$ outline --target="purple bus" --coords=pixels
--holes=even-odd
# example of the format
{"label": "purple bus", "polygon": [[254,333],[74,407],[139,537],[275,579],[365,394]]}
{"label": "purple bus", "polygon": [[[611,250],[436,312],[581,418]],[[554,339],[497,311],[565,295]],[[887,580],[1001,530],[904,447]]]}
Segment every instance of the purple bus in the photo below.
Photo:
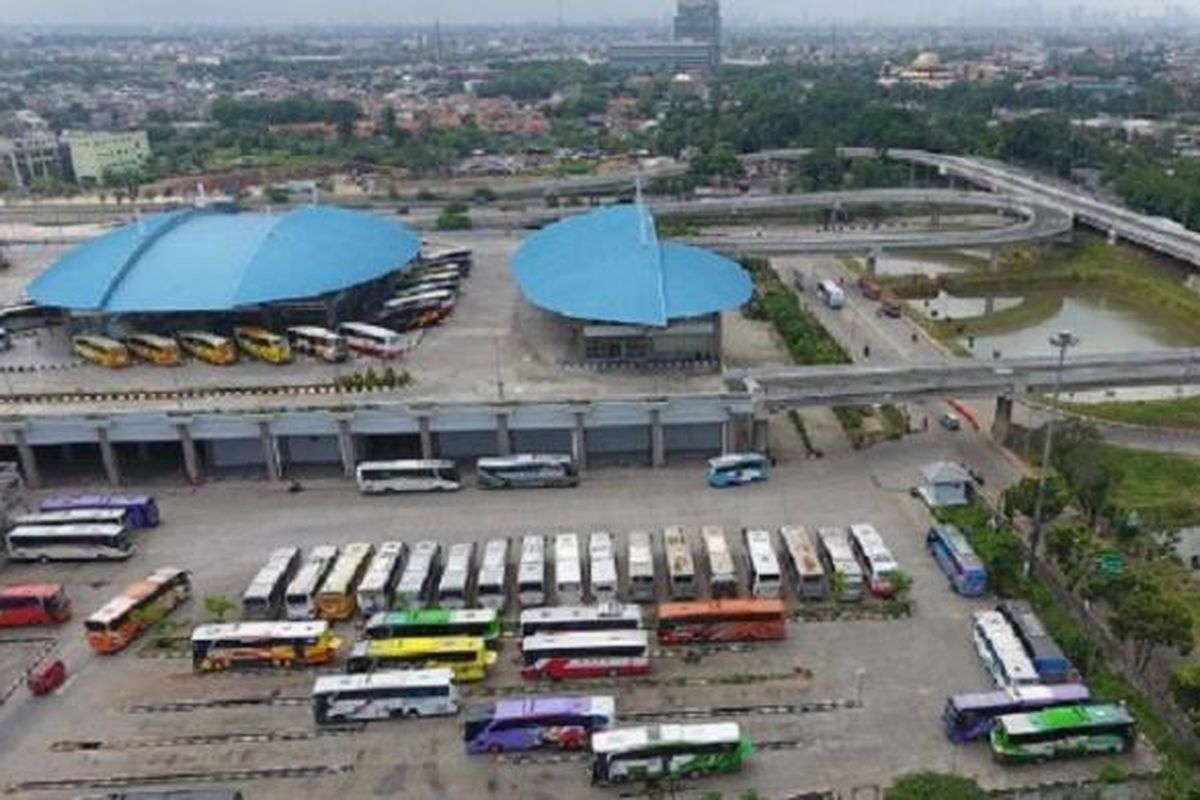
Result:
{"label": "purple bus", "polygon": [[1086,703],[1092,699],[1087,687],[1081,684],[1059,684],[1054,686],[1034,685],[992,691],[968,693],[949,697],[943,714],[946,736],[957,744],[985,737],[990,731],[996,718],[1003,715],[1028,712],[1055,706]]}
{"label": "purple bus", "polygon": [[72,495],[54,495],[39,502],[39,511],[54,511],[74,509],[122,509],[126,511],[129,528],[145,528],[158,526],[160,519],[159,510],[154,498],[149,495],[109,494],[76,494]]}
{"label": "purple bus", "polygon": [[615,720],[615,699],[610,696],[587,696],[583,697],[539,697],[506,699],[469,708],[465,719],[464,738],[467,753],[471,754],[526,750],[539,748],[580,749],[587,747],[593,732],[609,728]]}

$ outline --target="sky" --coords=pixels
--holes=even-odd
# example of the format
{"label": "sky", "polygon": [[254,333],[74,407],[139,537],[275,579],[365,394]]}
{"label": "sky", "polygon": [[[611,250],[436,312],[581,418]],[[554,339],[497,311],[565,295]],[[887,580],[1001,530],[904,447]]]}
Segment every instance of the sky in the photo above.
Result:
{"label": "sky", "polygon": [[[0,0],[0,25],[293,25],[429,24],[438,19],[445,24],[539,22],[553,25],[560,3],[565,24],[665,19],[673,12],[674,0],[435,0],[191,0]],[[815,23],[838,20],[855,21],[871,19],[883,22],[954,22],[971,18],[974,11],[995,13],[997,9],[1039,9],[1048,15],[1063,14],[1072,6],[1084,7],[1093,15],[1104,12],[1156,14],[1168,5],[1178,6],[1193,14],[1200,14],[1200,0],[722,0],[723,14],[731,24],[776,21]]]}

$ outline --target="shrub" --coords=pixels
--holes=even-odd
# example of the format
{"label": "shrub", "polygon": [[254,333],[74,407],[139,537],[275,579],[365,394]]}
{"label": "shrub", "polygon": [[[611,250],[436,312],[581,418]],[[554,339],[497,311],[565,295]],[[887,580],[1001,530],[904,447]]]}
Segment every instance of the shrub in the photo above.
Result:
{"label": "shrub", "polygon": [[985,800],[989,795],[972,779],[967,777],[929,772],[921,772],[903,776],[884,791],[884,800]]}
{"label": "shrub", "polygon": [[1175,666],[1170,676],[1170,691],[1177,704],[1185,710],[1190,712],[1200,709],[1200,664],[1188,663]]}

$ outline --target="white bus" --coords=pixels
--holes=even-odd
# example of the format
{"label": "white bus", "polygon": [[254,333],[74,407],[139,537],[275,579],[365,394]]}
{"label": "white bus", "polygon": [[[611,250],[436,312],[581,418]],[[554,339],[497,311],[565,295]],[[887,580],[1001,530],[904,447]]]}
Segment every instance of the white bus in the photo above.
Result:
{"label": "white bus", "polygon": [[297,621],[313,619],[316,614],[315,597],[317,592],[337,557],[338,547],[331,545],[319,545],[310,551],[304,563],[288,585],[285,599],[286,607],[286,619]]}
{"label": "white bus", "polygon": [[350,350],[366,355],[387,359],[403,356],[409,348],[409,337],[388,328],[361,322],[345,322],[338,326],[338,332],[345,340]]}
{"label": "white bus", "polygon": [[818,297],[831,309],[839,309],[843,307],[845,303],[845,294],[842,288],[836,282],[827,279],[819,282],[817,288]]}
{"label": "white bus", "polygon": [[579,482],[578,470],[571,455],[549,454],[520,454],[503,457],[485,457],[478,459],[476,469],[477,485],[481,488],[552,488],[577,486]]}
{"label": "white bus", "polygon": [[119,524],[71,524],[55,526],[14,527],[5,536],[8,560],[15,561],[120,560],[129,558],[135,550],[127,526]]}
{"label": "white bus", "polygon": [[669,593],[672,598],[678,600],[695,598],[697,593],[696,586],[694,558],[685,528],[679,526],[668,526],[663,531],[663,548],[666,561]]}
{"label": "white bus", "polygon": [[405,273],[395,288],[401,290],[429,281],[438,282],[448,282],[456,289],[463,277],[463,273],[457,266],[450,265],[414,269]]}
{"label": "white bus", "polygon": [[578,535],[574,533],[560,533],[555,536],[554,545],[555,587],[557,602],[561,605],[577,605],[583,601],[583,574]]}
{"label": "white bus", "polygon": [[545,592],[546,572],[545,549],[545,539],[539,534],[530,534],[522,537],[520,557],[518,568],[518,598],[522,607],[540,606],[546,602]]}
{"label": "white bus", "polygon": [[636,605],[611,602],[592,605],[547,607],[522,610],[519,619],[521,637],[529,636],[539,633],[606,630],[636,630],[643,626],[642,610]]}
{"label": "white bus", "polygon": [[425,242],[421,252],[421,262],[426,267],[444,264],[453,264],[468,271],[473,261],[473,252],[470,248],[450,246],[439,247]]}
{"label": "white bus", "polygon": [[1016,687],[1038,685],[1041,680],[1022,643],[1003,614],[994,610],[976,612],[973,616],[973,637],[978,655],[998,687]]}
{"label": "white bus", "polygon": [[817,532],[818,549],[829,575],[840,575],[841,589],[841,596],[834,599],[845,601],[857,601],[862,599],[864,587],[863,573],[852,551],[846,532],[840,529],[829,527],[821,527]]}
{"label": "white bus", "polygon": [[341,551],[317,593],[315,601],[320,617],[329,620],[342,620],[351,617],[357,609],[357,584],[368,566],[374,551],[374,545],[370,543],[357,542],[348,544]]}
{"label": "white bus", "polygon": [[649,650],[649,633],[645,630],[601,630],[534,634],[522,639],[522,660],[527,667],[543,659],[557,658],[578,659],[603,658],[632,658],[647,657]]}
{"label": "white bus", "polygon": [[628,569],[628,597],[632,602],[654,602],[657,597],[652,539],[650,532],[642,530],[633,530],[628,535],[627,565]]}
{"label": "white bus", "polygon": [[441,291],[457,292],[459,288],[459,280],[457,276],[448,278],[420,275],[416,280],[397,288],[394,297],[404,297]]}
{"label": "white bus", "polygon": [[784,562],[792,580],[796,596],[800,599],[819,600],[824,599],[829,591],[825,572],[816,549],[812,543],[804,526],[798,525],[780,527],[780,536],[783,544]]}
{"label": "white bus", "polygon": [[129,514],[127,508],[70,508],[58,510],[30,512],[16,515],[11,518],[11,527],[47,527],[67,525],[94,524],[117,525],[129,526]]}
{"label": "white bus", "polygon": [[718,526],[702,526],[701,537],[708,564],[710,592],[713,598],[737,597],[739,593],[738,578],[733,558],[723,529]]}
{"label": "white bus", "polygon": [[744,759],[752,751],[737,722],[708,722],[704,723],[668,724],[623,728],[596,732],[592,737],[591,779],[593,784],[614,784],[637,780],[653,780],[668,776],[700,774],[710,770],[707,764],[727,762],[729,766],[722,771],[740,770]]}
{"label": "white bus", "polygon": [[415,316],[428,311],[436,311],[442,313],[448,313],[455,307],[457,293],[447,288],[424,292],[404,292],[396,295],[384,303],[382,313],[385,317],[390,318],[409,316]]}
{"label": "white bus", "polygon": [[451,545],[448,551],[444,570],[440,578],[437,595],[437,605],[448,608],[465,608],[471,604],[470,583],[475,545],[471,543],[458,543]]}
{"label": "white bus", "polygon": [[485,544],[476,579],[476,602],[482,607],[502,611],[507,603],[507,568],[509,541],[506,537],[488,540]]}
{"label": "white bus", "polygon": [[782,592],[782,577],[779,562],[771,538],[771,531],[759,529],[745,529],[743,533],[749,574],[751,593],[754,597],[765,598],[779,598]]}
{"label": "white bus", "polygon": [[888,597],[895,593],[891,577],[899,571],[899,565],[875,528],[867,523],[849,525],[849,532],[851,545],[865,572],[869,590],[874,594],[881,597]]}
{"label": "white bus", "polygon": [[343,337],[326,328],[315,326],[294,326],[286,329],[288,342],[293,352],[307,355],[327,362],[334,363],[345,361],[348,356],[347,342]]}
{"label": "white bus", "polygon": [[312,707],[316,724],[327,724],[386,719],[399,717],[412,718],[455,714],[458,710],[458,690],[454,683],[452,670],[446,668],[409,670],[386,670],[366,673],[322,676],[317,679],[312,690]]}
{"label": "white bus", "polygon": [[613,600],[617,597],[618,585],[617,563],[611,534],[603,530],[590,533],[588,544],[590,571],[590,586],[592,601],[599,603]]}
{"label": "white bus", "polygon": [[358,612],[365,618],[373,614],[390,608],[407,547],[402,541],[389,541],[381,544],[378,548],[359,584],[356,591]]}
{"label": "white bus", "polygon": [[456,491],[462,487],[461,476],[453,461],[447,460],[394,460],[396,461],[362,462],[357,466],[356,474],[359,491],[364,494],[400,492]]}
{"label": "white bus", "polygon": [[440,553],[440,545],[433,541],[419,541],[412,546],[408,559],[395,590],[394,601],[395,605],[401,608],[412,607],[419,607],[428,601],[436,580]]}
{"label": "white bus", "polygon": [[299,566],[302,558],[301,550],[296,547],[282,547],[272,552],[267,561],[256,574],[242,595],[241,604],[243,619],[265,621],[277,619],[283,610],[287,587]]}

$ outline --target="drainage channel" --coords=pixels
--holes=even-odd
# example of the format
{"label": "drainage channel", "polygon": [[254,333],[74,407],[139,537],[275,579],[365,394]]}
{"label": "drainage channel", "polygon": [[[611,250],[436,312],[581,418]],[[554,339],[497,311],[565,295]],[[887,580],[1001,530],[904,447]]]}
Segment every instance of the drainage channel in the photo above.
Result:
{"label": "drainage channel", "polygon": [[129,750],[136,749],[259,743],[296,742],[357,734],[366,728],[364,723],[354,725],[328,726],[310,730],[285,730],[249,733],[206,734],[108,741],[96,740],[74,740],[56,741],[49,748],[56,752],[67,752],[109,750]]}
{"label": "drainage channel", "polygon": [[[586,751],[576,751],[545,753],[532,752],[526,753],[499,754],[493,757],[502,763],[514,765],[547,765],[583,762],[591,759],[591,754]],[[798,750],[811,745],[811,742],[798,739],[779,739],[775,740],[754,741],[754,747],[756,751],[783,751]],[[635,796],[641,797],[645,795],[639,794]]]}
{"label": "drainage channel", "polygon": [[292,695],[264,695],[266,696],[217,699],[187,699],[157,703],[139,703],[125,707],[125,713],[136,714],[173,713],[209,709],[223,709],[245,707],[286,707],[305,706],[311,704],[311,697]]}
{"label": "drainage channel", "polygon": [[682,708],[657,711],[640,711],[618,714],[618,718],[624,722],[643,722],[678,718],[697,719],[731,717],[798,715],[861,708],[861,703],[853,698],[810,701],[804,703]]}
{"label": "drainage channel", "polygon": [[[645,678],[623,677],[571,680],[568,686],[593,689],[606,687],[619,688],[677,688],[734,685],[750,685],[794,681],[805,677],[796,671],[786,672],[730,675],[706,677],[698,676],[681,676],[674,678]],[[463,687],[463,695],[467,697],[492,697],[505,694],[561,694],[564,690],[562,683],[528,682],[528,683],[499,686],[483,686]]]}
{"label": "drainage channel", "polygon": [[351,763],[335,765],[302,765],[271,768],[223,770],[166,773],[147,775],[125,775],[35,780],[12,783],[7,786],[6,793],[61,790],[83,790],[145,786],[182,783],[232,782],[253,780],[314,778],[333,777],[352,773],[356,767]]}

